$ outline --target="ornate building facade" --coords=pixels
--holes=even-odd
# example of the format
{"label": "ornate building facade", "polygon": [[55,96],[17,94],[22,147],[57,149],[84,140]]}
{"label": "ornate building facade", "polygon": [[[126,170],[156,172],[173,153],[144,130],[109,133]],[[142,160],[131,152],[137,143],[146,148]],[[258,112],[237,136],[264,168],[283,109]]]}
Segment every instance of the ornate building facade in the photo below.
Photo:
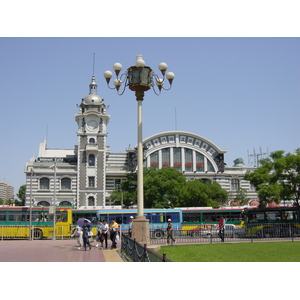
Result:
{"label": "ornate building facade", "polygon": [[[97,85],[93,74],[89,89],[89,94],[83,98],[79,108],[79,112],[74,116],[78,126],[77,136],[78,142],[74,149],[48,149],[46,138],[40,145],[38,157],[33,157],[25,164],[26,184],[26,205],[30,205],[30,198],[33,205],[41,205],[46,206],[53,205],[60,206],[71,205],[78,209],[99,208],[115,205],[110,198],[112,192],[126,176],[127,172],[136,172],[136,147],[128,149],[123,153],[110,153],[110,147],[106,145],[107,127],[111,117],[106,112],[106,106],[103,99],[97,93]],[[241,159],[234,160],[234,167],[228,167],[224,161],[224,156],[227,151],[221,149],[212,142],[196,134],[180,131],[172,131],[159,133],[144,139],[144,167],[164,168],[169,166],[175,168],[184,174],[187,180],[194,179],[209,180],[219,183],[223,189],[229,193],[229,204],[234,201],[236,193],[239,188],[246,190],[249,203],[258,199],[255,190],[244,177],[246,171],[253,168],[246,167]]]}

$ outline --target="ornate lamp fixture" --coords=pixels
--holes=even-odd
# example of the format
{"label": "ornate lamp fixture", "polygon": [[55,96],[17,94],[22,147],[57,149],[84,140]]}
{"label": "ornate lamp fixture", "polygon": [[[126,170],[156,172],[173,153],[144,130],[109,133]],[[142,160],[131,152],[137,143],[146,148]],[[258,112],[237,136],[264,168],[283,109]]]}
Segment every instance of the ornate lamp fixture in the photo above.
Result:
{"label": "ornate lamp fixture", "polygon": [[[128,68],[124,73],[120,75],[122,69],[122,65],[120,63],[116,63],[113,65],[113,69],[117,78],[114,81],[114,87],[110,87],[109,84],[113,74],[112,72],[108,70],[104,72],[104,76],[106,80],[107,84],[110,89],[116,89],[118,95],[122,95],[127,87],[131,90],[136,92],[136,96],[140,98],[144,96],[144,92],[152,88],[156,95],[160,94],[162,89],[166,90],[170,90],[172,86],[172,82],[175,77],[174,73],[170,72],[166,73],[167,68],[168,68],[167,64],[163,62],[159,64],[158,68],[161,72],[163,77],[161,79],[149,66],[145,66],[145,62],[142,57],[142,55],[136,55],[136,65]],[[164,88],[165,78],[169,81],[170,87]],[[142,99],[136,99],[139,100],[144,100]]]}

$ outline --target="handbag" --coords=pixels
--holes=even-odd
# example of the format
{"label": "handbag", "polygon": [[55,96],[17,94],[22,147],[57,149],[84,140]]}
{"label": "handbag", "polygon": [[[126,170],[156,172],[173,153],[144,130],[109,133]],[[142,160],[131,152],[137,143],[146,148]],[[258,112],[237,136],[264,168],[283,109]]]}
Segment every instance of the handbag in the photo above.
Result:
{"label": "handbag", "polygon": [[92,231],[89,231],[88,234],[89,239],[90,238],[94,235]]}
{"label": "handbag", "polygon": [[120,241],[118,240],[120,239],[118,233],[116,236],[116,241]]}

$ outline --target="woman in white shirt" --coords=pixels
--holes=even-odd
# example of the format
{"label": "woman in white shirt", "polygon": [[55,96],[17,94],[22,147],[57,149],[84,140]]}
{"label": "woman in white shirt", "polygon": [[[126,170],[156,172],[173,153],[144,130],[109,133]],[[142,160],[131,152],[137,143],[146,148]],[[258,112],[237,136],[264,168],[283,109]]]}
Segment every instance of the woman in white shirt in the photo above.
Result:
{"label": "woman in white shirt", "polygon": [[79,249],[80,251],[83,244],[83,234],[82,229],[81,227],[77,225],[75,230],[71,237],[77,237],[77,241],[79,245],[78,251]]}
{"label": "woman in white shirt", "polygon": [[[104,220],[103,223],[99,222],[98,229],[98,236],[101,244],[101,248],[100,249],[104,248],[103,247],[103,241],[105,241],[105,245],[107,250],[107,236],[109,228],[109,225],[108,225],[106,220]],[[95,246],[98,247],[98,244]]]}

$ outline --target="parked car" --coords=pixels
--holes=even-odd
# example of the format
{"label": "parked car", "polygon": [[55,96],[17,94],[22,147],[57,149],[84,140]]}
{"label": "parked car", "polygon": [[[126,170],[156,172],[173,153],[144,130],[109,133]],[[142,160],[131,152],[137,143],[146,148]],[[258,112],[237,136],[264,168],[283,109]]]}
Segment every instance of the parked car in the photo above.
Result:
{"label": "parked car", "polygon": [[201,232],[205,230],[209,230],[209,227],[206,225],[201,225],[197,227],[187,231],[187,235],[194,236],[201,236]]}
{"label": "parked car", "polygon": [[[245,237],[246,233],[244,228],[239,228],[237,227],[233,224],[225,224],[225,228],[224,233],[225,237],[231,237],[229,238],[240,237]],[[201,230],[200,232],[200,236],[205,237],[219,237],[219,229],[218,225],[212,225],[210,229],[206,230]]]}
{"label": "parked car", "polygon": [[292,224],[268,224],[261,226],[263,228],[258,229],[256,232],[256,236],[259,238],[281,237],[299,237],[300,235],[300,228]]}

